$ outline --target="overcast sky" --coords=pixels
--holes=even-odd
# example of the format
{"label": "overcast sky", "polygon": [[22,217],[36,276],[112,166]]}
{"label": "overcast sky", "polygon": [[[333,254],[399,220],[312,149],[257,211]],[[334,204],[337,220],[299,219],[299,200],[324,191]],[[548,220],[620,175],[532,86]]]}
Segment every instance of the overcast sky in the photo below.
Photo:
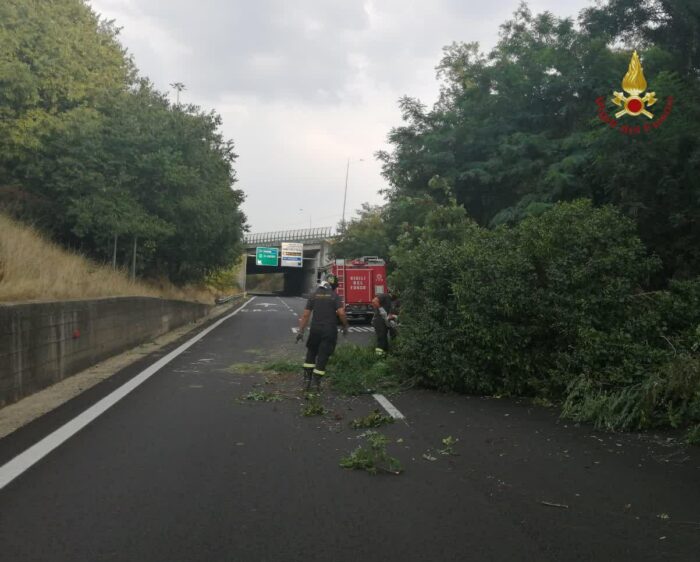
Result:
{"label": "overcast sky", "polygon": [[[90,0],[94,10],[122,27],[121,40],[135,59],[138,68],[165,92],[173,82],[183,82],[187,88],[181,99],[221,113],[226,136],[234,140],[239,158],[236,164],[240,188],[246,193],[245,209],[252,232],[336,225],[341,218],[347,158],[351,158],[347,211],[348,218],[362,202],[381,203],[378,191],[386,186],[373,153],[385,147],[389,129],[401,123],[396,101],[405,94],[432,105],[437,95],[435,71],[443,47],[455,41],[464,42],[478,41],[486,50],[496,43],[499,25],[517,9],[518,0],[195,0]],[[536,0],[528,3],[534,12],[548,10],[559,16],[574,16],[593,0]]]}

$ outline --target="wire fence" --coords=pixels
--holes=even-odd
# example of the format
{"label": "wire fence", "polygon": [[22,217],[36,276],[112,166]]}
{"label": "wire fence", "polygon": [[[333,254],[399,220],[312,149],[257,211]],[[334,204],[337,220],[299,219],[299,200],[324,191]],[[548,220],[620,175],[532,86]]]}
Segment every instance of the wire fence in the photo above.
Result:
{"label": "wire fence", "polygon": [[244,240],[246,244],[257,244],[289,242],[301,242],[315,240],[322,241],[333,237],[333,227],[320,227],[314,228],[302,229],[260,233],[254,233],[245,235]]}

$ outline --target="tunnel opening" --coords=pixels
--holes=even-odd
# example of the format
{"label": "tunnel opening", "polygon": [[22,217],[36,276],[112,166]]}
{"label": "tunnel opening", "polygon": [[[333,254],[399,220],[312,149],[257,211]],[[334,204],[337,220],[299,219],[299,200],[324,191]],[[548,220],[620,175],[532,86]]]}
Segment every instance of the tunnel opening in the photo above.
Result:
{"label": "tunnel opening", "polygon": [[248,256],[246,264],[246,292],[253,294],[274,294],[286,296],[307,296],[317,284],[316,256],[311,253],[308,257],[305,251],[304,256],[303,267],[299,268],[275,266],[257,266],[254,256]]}
{"label": "tunnel opening", "polygon": [[284,290],[284,273],[263,273],[261,274],[247,274],[245,284],[247,292],[251,294],[282,294]]}

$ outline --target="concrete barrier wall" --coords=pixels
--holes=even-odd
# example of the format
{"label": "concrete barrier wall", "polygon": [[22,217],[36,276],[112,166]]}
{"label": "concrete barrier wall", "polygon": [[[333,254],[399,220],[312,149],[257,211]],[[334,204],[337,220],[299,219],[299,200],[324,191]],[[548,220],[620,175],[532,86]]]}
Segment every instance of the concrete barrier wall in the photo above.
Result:
{"label": "concrete barrier wall", "polygon": [[121,297],[101,299],[0,305],[0,407],[16,401],[110,357],[206,315],[211,307],[201,304],[144,297]]}

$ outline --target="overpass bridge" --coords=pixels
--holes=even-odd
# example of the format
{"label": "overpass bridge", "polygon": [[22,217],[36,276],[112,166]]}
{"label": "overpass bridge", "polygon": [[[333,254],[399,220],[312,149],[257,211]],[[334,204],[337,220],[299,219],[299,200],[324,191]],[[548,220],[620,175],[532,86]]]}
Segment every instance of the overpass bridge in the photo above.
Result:
{"label": "overpass bridge", "polygon": [[[330,261],[331,244],[334,237],[332,226],[315,228],[256,233],[252,233],[245,236],[246,275],[284,273],[284,294],[291,295],[301,295],[311,292],[317,283],[320,272]],[[256,264],[256,247],[273,247],[280,248],[284,242],[303,243],[303,267],[261,266]]]}

